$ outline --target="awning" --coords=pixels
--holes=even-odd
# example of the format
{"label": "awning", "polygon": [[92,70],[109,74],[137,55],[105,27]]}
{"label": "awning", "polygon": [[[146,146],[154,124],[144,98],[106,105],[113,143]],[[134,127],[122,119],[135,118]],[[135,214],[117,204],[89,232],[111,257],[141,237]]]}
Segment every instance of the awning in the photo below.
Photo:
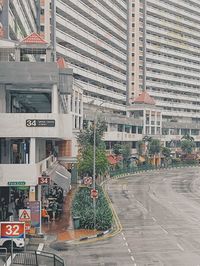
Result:
{"label": "awning", "polygon": [[65,167],[60,164],[57,164],[56,166],[49,175],[50,176],[52,181],[56,183],[57,185],[61,187],[67,192],[70,190],[71,182],[71,174]]}

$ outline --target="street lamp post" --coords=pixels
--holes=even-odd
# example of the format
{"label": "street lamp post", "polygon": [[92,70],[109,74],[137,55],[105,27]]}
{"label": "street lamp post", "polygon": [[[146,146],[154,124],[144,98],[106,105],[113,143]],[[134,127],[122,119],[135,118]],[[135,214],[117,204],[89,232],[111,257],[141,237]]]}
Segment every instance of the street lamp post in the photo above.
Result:
{"label": "street lamp post", "polygon": [[[97,189],[96,188],[96,116],[95,114],[94,123],[94,133],[93,138],[94,136],[93,145],[93,190]],[[93,219],[94,223],[94,231],[96,227],[96,199],[97,198],[93,197],[93,207],[94,215]]]}
{"label": "street lamp post", "polygon": [[[93,145],[93,190],[96,190],[96,124],[97,120],[96,122],[97,116],[97,109],[94,116],[94,131],[93,138],[94,136]],[[97,198],[93,197],[93,206],[94,216],[93,220],[94,226],[94,230],[96,227],[96,199]],[[103,106],[101,105],[105,102],[103,102],[97,107]]]}

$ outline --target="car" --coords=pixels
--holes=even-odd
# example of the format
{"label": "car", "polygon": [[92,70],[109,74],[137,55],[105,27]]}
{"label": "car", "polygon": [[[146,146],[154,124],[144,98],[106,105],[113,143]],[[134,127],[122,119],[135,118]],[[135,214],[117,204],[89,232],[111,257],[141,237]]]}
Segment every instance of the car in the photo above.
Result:
{"label": "car", "polygon": [[[24,238],[15,238],[17,239],[13,239],[13,248],[16,249],[24,249],[25,243],[25,242]],[[9,249],[11,248],[11,240],[9,239],[4,238],[0,238],[0,248],[3,247],[5,247]]]}

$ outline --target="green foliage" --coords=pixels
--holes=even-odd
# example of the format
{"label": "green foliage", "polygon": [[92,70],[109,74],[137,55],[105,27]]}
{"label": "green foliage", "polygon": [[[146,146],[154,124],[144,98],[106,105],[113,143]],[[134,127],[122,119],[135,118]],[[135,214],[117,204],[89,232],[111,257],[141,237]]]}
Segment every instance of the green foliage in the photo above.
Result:
{"label": "green foliage", "polygon": [[115,144],[113,148],[113,151],[115,155],[122,155],[124,164],[127,165],[128,163],[128,161],[131,155],[131,148],[130,144]]}
{"label": "green foliage", "polygon": [[[81,187],[77,193],[75,195],[72,206],[72,212],[74,217],[80,217],[80,228],[89,229],[94,229],[94,215],[93,200],[90,196],[90,194],[91,188],[85,187]],[[101,187],[95,187],[98,191],[98,197],[96,200],[96,229],[101,230],[106,230],[112,227],[112,218],[113,220],[112,212]]]}
{"label": "green foliage", "polygon": [[95,126],[94,123],[79,133],[77,137],[78,142],[83,150],[89,145],[93,145],[94,141],[94,129],[96,129],[96,147],[103,146],[103,147],[105,146],[103,141],[102,139],[104,131],[105,133],[106,127],[106,122],[102,120],[98,119],[95,123]]}
{"label": "green foliage", "polygon": [[185,134],[181,139],[183,140],[194,141],[194,138],[188,134]]}
{"label": "green foliage", "polygon": [[182,151],[186,152],[187,154],[191,154],[195,147],[195,143],[193,141],[189,140],[182,140],[181,143],[181,147]]}
{"label": "green foliage", "polygon": [[[84,176],[88,175],[91,176],[93,175],[93,157],[94,155],[93,146],[89,145],[86,147],[85,147],[84,151],[78,161],[78,167],[79,175]],[[102,147],[98,147],[100,148],[96,148],[96,161],[95,159],[96,173],[97,175],[105,173],[108,168],[108,162],[105,151],[106,150]]]}
{"label": "green foliage", "polygon": [[113,153],[116,155],[120,155],[121,153],[121,151],[122,145],[118,143],[114,145],[113,148]]}
{"label": "green foliage", "polygon": [[171,149],[167,147],[162,147],[162,153],[166,158],[170,157]]}
{"label": "green foliage", "polygon": [[149,153],[153,155],[159,153],[161,151],[161,147],[160,140],[156,139],[152,139],[149,144]]}
{"label": "green foliage", "polygon": [[80,176],[90,175],[91,177],[93,174],[93,166],[94,152],[93,148],[94,142],[94,129],[96,134],[95,159],[96,173],[97,175],[105,173],[105,172],[108,168],[108,162],[106,156],[106,151],[104,141],[102,140],[103,134],[106,128],[106,122],[99,119],[95,122],[95,126],[94,124],[88,127],[78,134],[77,139],[80,146],[79,152],[78,163],[78,171]]}

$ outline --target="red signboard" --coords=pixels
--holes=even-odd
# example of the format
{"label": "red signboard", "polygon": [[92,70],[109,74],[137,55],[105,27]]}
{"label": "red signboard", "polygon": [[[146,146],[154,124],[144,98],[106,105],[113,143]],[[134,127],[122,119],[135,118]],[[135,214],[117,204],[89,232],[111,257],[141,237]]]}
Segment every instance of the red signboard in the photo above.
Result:
{"label": "red signboard", "polygon": [[42,177],[38,177],[38,185],[50,185],[50,177],[48,176],[40,176]]}
{"label": "red signboard", "polygon": [[91,192],[91,198],[98,198],[98,190],[94,189],[92,189]]}
{"label": "red signboard", "polygon": [[25,224],[21,222],[1,222],[1,238],[7,238],[11,239],[16,238],[25,238]]}

